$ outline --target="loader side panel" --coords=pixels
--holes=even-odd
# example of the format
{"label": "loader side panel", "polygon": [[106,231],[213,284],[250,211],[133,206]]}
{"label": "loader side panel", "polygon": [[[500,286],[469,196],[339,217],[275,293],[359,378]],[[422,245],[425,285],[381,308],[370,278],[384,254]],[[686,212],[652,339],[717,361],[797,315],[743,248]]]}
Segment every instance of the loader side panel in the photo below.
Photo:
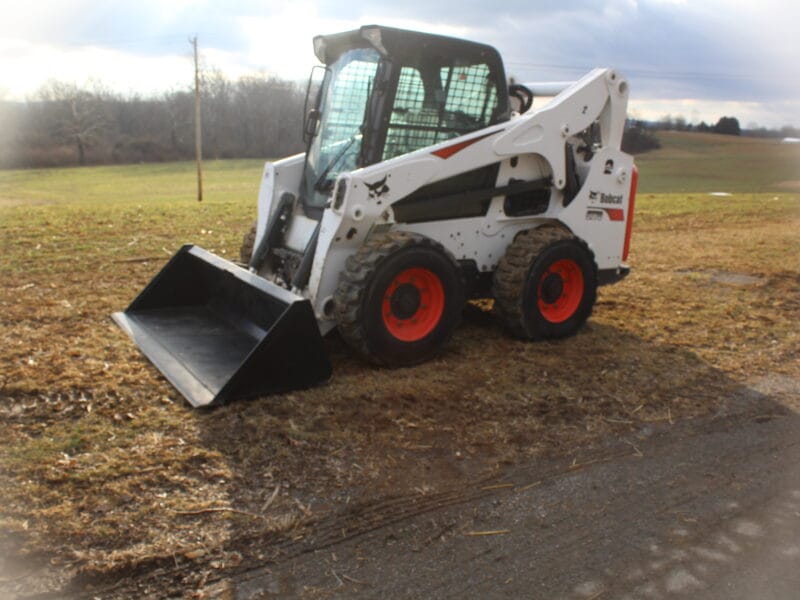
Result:
{"label": "loader side panel", "polygon": [[488,210],[491,196],[483,196],[469,197],[470,192],[485,190],[490,190],[495,187],[500,164],[493,163],[422,187],[404,198],[392,204],[395,220],[399,223],[408,223],[466,218],[471,217],[484,216]]}

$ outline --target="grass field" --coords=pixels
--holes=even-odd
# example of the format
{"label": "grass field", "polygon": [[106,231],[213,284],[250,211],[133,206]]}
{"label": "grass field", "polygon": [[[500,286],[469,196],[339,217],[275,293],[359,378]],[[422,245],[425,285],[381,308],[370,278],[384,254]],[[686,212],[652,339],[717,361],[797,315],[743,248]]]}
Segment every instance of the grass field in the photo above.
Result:
{"label": "grass field", "polygon": [[659,132],[658,136],[662,143],[661,150],[640,155],[637,160],[640,170],[642,191],[653,193],[690,192],[732,192],[746,193],[769,192],[779,193],[800,192],[800,144],[782,144],[779,140],[750,138],[701,133]]}
{"label": "grass field", "polygon": [[[196,167],[194,163],[184,162],[77,168],[0,171],[0,207],[20,205],[27,207],[39,205],[109,205],[147,202],[152,203],[170,203],[196,200]],[[257,160],[230,160],[205,162],[204,191],[208,201],[240,202],[253,204],[264,162]]]}
{"label": "grass field", "polygon": [[[123,309],[180,246],[191,241],[230,258],[237,256],[241,237],[253,219],[261,165],[257,160],[208,163],[204,203],[194,200],[194,165],[180,164],[0,172],[0,366],[0,558],[0,593],[100,588],[145,572],[162,576],[156,595],[178,594],[278,555],[281,541],[301,539],[330,513],[353,514],[351,536],[376,498],[424,497],[488,478],[506,463],[552,452],[574,456],[576,463],[591,459],[591,442],[609,433],[632,437],[641,426],[663,425],[715,411],[723,399],[749,386],[792,402],[784,383],[800,381],[800,196],[788,182],[799,180],[797,149],[753,140],[677,134],[665,136],[662,150],[640,157],[641,182],[631,260],[634,273],[621,284],[602,289],[594,315],[578,336],[558,342],[527,344],[507,338],[488,314],[472,309],[443,357],[413,369],[381,370],[359,363],[335,336],[326,341],[335,375],[327,386],[207,411],[191,410],[108,318],[111,312]],[[711,197],[709,191],[731,192],[733,196]]]}

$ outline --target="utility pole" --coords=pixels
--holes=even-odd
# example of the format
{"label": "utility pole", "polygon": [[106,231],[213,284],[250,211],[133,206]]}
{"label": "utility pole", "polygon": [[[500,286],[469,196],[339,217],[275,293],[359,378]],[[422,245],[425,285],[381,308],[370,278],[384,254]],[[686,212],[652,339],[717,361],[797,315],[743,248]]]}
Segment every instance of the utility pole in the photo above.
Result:
{"label": "utility pole", "polygon": [[190,40],[193,47],[195,86],[195,149],[197,168],[197,198],[198,202],[202,202],[203,196],[202,168],[202,140],[201,117],[200,82],[199,68],[198,47],[197,38],[196,36]]}

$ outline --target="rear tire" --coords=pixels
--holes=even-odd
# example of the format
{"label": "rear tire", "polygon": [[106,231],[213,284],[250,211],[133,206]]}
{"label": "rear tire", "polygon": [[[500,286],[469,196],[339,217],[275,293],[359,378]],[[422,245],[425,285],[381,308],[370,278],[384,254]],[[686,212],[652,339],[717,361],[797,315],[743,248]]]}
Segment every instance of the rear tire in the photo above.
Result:
{"label": "rear tire", "polygon": [[516,337],[523,339],[562,338],[576,333],[591,314],[596,298],[598,282],[597,269],[592,252],[584,242],[561,227],[547,225],[520,233],[508,248],[494,274],[495,309],[509,332]]}
{"label": "rear tire", "polygon": [[464,287],[457,264],[453,258],[441,245],[422,235],[403,232],[391,232],[371,238],[353,255],[348,258],[335,295],[335,315],[341,336],[355,351],[372,362],[388,366],[406,366],[423,362],[435,356],[449,340],[459,321],[464,303]]}
{"label": "rear tire", "polygon": [[244,236],[242,244],[240,248],[240,262],[246,266],[248,266],[254,250],[257,223],[254,222],[251,228],[245,236]]}

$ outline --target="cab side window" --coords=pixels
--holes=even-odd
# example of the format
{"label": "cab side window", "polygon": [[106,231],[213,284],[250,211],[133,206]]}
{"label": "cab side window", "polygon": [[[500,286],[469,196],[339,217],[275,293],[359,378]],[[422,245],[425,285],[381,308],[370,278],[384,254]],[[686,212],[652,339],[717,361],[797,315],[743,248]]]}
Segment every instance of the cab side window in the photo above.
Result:
{"label": "cab side window", "polygon": [[490,69],[486,64],[445,64],[441,63],[417,66],[405,66],[401,68],[383,151],[383,161],[410,152],[477,130],[492,124],[498,108],[497,83],[492,80]]}

